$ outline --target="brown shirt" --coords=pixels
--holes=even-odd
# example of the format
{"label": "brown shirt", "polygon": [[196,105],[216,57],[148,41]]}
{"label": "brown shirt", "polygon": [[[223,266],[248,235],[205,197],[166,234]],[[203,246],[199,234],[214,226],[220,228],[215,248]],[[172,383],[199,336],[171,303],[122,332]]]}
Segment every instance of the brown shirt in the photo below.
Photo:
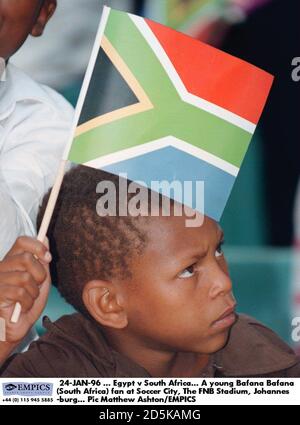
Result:
{"label": "brown shirt", "polygon": [[[37,341],[32,343],[27,352],[13,356],[5,363],[0,372],[0,376],[5,377],[151,377],[145,369],[111,348],[104,337],[100,326],[84,317],[79,312],[62,318],[53,323],[46,317],[43,322],[48,332]],[[254,319],[244,315],[239,315],[237,322],[233,325],[228,342],[224,348],[210,356],[210,360],[206,368],[202,371],[201,376],[208,377],[300,377],[300,360],[289,347],[272,331]]]}

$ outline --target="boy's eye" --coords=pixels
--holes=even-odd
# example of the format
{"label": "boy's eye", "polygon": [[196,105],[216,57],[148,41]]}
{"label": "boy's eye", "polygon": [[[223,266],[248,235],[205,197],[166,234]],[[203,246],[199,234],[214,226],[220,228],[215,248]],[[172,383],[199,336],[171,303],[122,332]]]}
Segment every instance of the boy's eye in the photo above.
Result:
{"label": "boy's eye", "polygon": [[224,244],[224,241],[222,241],[218,246],[215,252],[215,256],[218,257],[224,256],[223,255],[222,245]]}
{"label": "boy's eye", "polygon": [[195,272],[195,265],[197,264],[192,264],[192,265],[186,268],[181,272],[178,275],[179,278],[189,278],[194,276]]}

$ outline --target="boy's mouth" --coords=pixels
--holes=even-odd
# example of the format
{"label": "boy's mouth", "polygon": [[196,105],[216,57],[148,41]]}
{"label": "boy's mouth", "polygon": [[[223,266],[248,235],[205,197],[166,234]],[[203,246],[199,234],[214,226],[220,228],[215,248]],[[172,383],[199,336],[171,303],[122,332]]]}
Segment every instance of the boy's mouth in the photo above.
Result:
{"label": "boy's mouth", "polygon": [[237,316],[235,312],[235,306],[233,307],[227,308],[223,314],[216,320],[212,323],[212,327],[215,328],[220,329],[229,327],[233,325],[237,318]]}

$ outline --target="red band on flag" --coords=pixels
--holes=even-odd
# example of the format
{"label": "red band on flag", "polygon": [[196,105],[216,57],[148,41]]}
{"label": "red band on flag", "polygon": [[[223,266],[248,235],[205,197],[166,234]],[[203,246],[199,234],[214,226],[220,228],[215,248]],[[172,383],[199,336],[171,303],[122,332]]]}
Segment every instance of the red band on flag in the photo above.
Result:
{"label": "red band on flag", "polygon": [[189,92],[236,114],[255,124],[257,124],[263,109],[268,94],[273,81],[272,75],[246,62],[190,37],[182,34],[150,20],[146,19],[147,23],[165,51],[183,82],[188,92]]}

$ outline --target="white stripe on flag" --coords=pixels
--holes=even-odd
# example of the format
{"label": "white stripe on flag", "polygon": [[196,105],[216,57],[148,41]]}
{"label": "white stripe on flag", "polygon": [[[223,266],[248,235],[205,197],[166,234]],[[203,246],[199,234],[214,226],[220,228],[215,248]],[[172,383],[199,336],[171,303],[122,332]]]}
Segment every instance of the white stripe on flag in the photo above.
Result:
{"label": "white stripe on flag", "polygon": [[168,136],[163,138],[137,146],[123,150],[94,159],[83,164],[84,165],[99,169],[106,166],[143,155],[163,148],[171,146],[200,159],[236,177],[239,171],[239,168],[199,148],[173,136]]}
{"label": "white stripe on flag", "polygon": [[174,85],[178,93],[182,100],[216,116],[241,128],[251,134],[255,132],[256,125],[234,113],[204,99],[188,92],[184,84],[165,51],[144,19],[136,15],[128,14],[131,19],[154,52]]}

